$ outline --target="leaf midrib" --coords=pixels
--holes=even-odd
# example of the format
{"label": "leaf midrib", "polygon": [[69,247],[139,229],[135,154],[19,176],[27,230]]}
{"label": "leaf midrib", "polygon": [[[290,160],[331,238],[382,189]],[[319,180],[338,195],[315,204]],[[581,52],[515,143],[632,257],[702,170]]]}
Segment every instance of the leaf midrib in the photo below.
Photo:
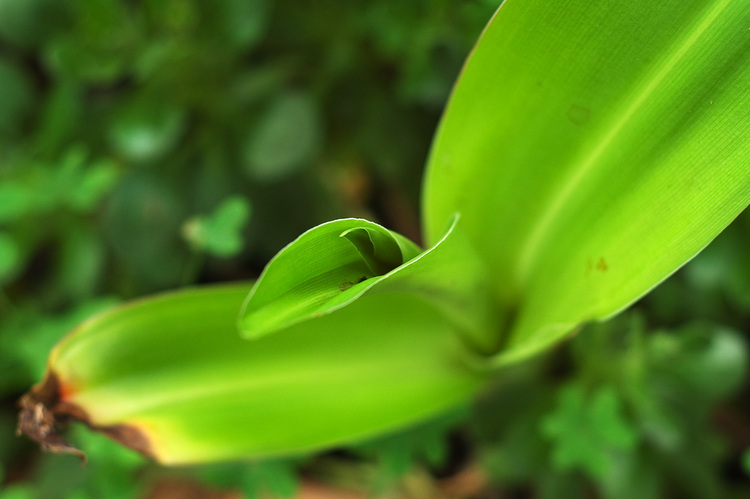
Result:
{"label": "leaf midrib", "polygon": [[520,246],[516,280],[524,288],[539,259],[542,248],[553,230],[554,224],[564,206],[572,197],[583,180],[594,168],[602,156],[615,141],[619,134],[677,66],[687,55],[703,35],[730,4],[732,0],[724,0],[708,8],[704,15],[700,16],[694,25],[669,53],[668,57],[657,62],[647,78],[630,93],[630,97],[624,100],[620,111],[613,114],[620,117],[615,122],[594,145],[586,156],[580,160],[579,165],[571,169],[567,179],[541,212],[528,236]]}

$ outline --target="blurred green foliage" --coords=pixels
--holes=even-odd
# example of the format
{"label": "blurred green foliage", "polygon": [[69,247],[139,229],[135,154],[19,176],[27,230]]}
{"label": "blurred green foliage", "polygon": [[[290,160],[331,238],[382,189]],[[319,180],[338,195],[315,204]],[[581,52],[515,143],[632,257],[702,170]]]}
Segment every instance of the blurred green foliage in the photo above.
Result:
{"label": "blurred green foliage", "polygon": [[259,499],[263,497],[292,497],[299,491],[299,485],[295,468],[296,461],[268,459],[264,461],[245,463],[216,464],[203,467],[197,470],[203,481],[215,487],[226,489],[232,488],[241,492],[248,499]]}
{"label": "blurred green foliage", "polygon": [[243,244],[241,232],[250,214],[250,205],[244,198],[235,196],[225,199],[210,216],[201,216],[188,220],[183,227],[183,235],[192,245],[196,250],[210,253],[220,257],[227,257],[234,256],[242,250]]}
{"label": "blurred green foliage", "polygon": [[[357,479],[371,492],[383,492],[419,466],[439,474],[478,458],[500,490],[523,497],[577,497],[594,490],[604,497],[744,497],[750,494],[750,412],[747,367],[747,326],[750,322],[750,215],[744,213],[713,245],[630,311],[610,323],[591,326],[557,351],[508,371],[474,408],[334,455],[167,471],[93,433],[77,428],[71,437],[89,452],[90,465],[83,469],[72,457],[43,455],[32,443],[14,436],[16,399],[42,375],[49,350],[63,334],[89,315],[122,300],[186,284],[253,278],[276,251],[309,227],[342,216],[364,216],[418,240],[417,203],[422,169],[433,131],[461,64],[500,0],[317,2],[150,0],[131,2],[121,0],[0,0],[0,400],[0,498],[92,498],[143,497],[161,478],[176,473],[257,498],[264,491],[287,498],[298,490],[297,470],[342,484]],[[457,438],[470,450],[456,453]]]}
{"label": "blurred green foliage", "polygon": [[[587,326],[574,340],[557,352],[511,371],[477,411],[478,440],[484,443],[484,462],[499,483],[525,485],[536,483],[540,498],[577,497],[593,484],[606,498],[642,498],[679,497],[706,498],[743,497],[749,492],[747,472],[741,469],[742,456],[749,443],[746,434],[748,427],[747,399],[749,362],[746,332],[720,325],[710,319],[724,318],[725,323],[747,324],[749,308],[714,310],[715,318],[701,308],[690,308],[690,295],[722,294],[708,286],[710,282],[694,283],[690,276],[703,265],[709,265],[723,246],[709,249],[630,311],[606,323]],[[680,312],[673,325],[658,316],[659,304],[671,299]],[[748,244],[748,235],[742,224],[748,217],[746,212],[721,238],[731,238],[745,232],[743,244]],[[729,397],[740,394],[733,403]]]}

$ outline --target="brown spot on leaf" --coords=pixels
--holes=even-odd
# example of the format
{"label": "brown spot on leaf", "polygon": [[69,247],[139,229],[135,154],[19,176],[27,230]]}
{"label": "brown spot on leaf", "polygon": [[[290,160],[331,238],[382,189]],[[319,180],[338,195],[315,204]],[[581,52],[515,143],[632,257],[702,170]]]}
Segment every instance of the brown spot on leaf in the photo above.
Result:
{"label": "brown spot on leaf", "polygon": [[86,456],[84,452],[72,445],[59,434],[72,422],[82,422],[94,430],[100,431],[116,441],[141,453],[150,458],[155,458],[151,445],[142,431],[133,426],[125,425],[101,426],[93,424],[85,410],[79,406],[63,400],[62,394],[66,392],[55,373],[49,371],[42,383],[35,386],[18,401],[21,408],[16,434],[26,436],[39,443],[42,449],[55,453],[63,453],[72,454],[80,458],[82,463],[86,465]]}
{"label": "brown spot on leaf", "polygon": [[600,257],[596,265],[596,269],[602,272],[606,272],[609,268],[608,265],[603,257]]}
{"label": "brown spot on leaf", "polygon": [[604,257],[600,257],[596,262],[591,258],[586,258],[585,277],[587,278],[591,277],[592,273],[599,272],[606,273],[609,269],[609,265]]}

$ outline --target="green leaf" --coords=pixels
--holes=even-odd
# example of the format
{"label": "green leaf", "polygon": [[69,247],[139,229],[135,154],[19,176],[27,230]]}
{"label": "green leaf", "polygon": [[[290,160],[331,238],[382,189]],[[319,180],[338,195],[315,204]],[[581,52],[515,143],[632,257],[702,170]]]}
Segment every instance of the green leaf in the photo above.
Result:
{"label": "green leaf", "polygon": [[268,25],[271,4],[266,0],[229,0],[217,4],[210,9],[209,13],[215,16],[215,25],[216,35],[225,39],[230,43],[246,50],[256,44],[264,34]]}
{"label": "green leaf", "polygon": [[247,170],[252,177],[264,181],[279,180],[306,166],[313,159],[319,148],[322,138],[322,125],[317,104],[312,96],[304,93],[286,93],[274,101],[248,138],[245,154]]}
{"label": "green leaf", "polygon": [[109,139],[112,145],[117,151],[128,159],[135,162],[146,162],[153,161],[162,157],[174,147],[183,133],[186,119],[182,110],[171,105],[163,99],[147,96],[133,99],[123,104],[118,116],[114,119],[109,132]]}
{"label": "green leaf", "polygon": [[427,242],[436,242],[447,219],[459,211],[465,231],[491,270],[499,300],[519,310],[506,347],[497,360],[499,364],[520,360],[557,341],[581,322],[610,317],[643,295],[700,251],[750,203],[750,30],[750,6],[747,2],[682,0],[620,2],[571,0],[552,2],[507,0],[486,29],[460,77],[433,144],[423,195]]}
{"label": "green leaf", "polygon": [[32,487],[27,485],[15,485],[8,487],[3,487],[0,491],[0,498],[5,499],[31,499],[35,497],[34,491]]}
{"label": "green leaf", "polygon": [[240,314],[240,327],[245,337],[256,338],[307,319],[331,312],[356,298],[368,285],[367,280],[380,277],[387,272],[410,260],[419,254],[419,248],[407,239],[376,224],[362,219],[344,219],[326,223],[307,231],[279,252],[269,263],[250,292]]}
{"label": "green leaf", "polygon": [[648,351],[655,368],[661,375],[661,391],[672,390],[672,398],[676,399],[679,395],[695,404],[695,409],[708,407],[712,401],[729,396],[741,386],[748,369],[748,347],[740,334],[729,329],[698,324],[692,324],[680,329],[679,334],[657,333],[649,338]]}
{"label": "green leaf", "polygon": [[3,284],[5,280],[19,270],[18,268],[21,261],[21,254],[17,244],[13,238],[0,230],[0,284]]}
{"label": "green leaf", "polygon": [[103,158],[92,161],[85,147],[81,145],[72,145],[54,164],[38,163],[29,165],[22,174],[4,181],[0,187],[0,223],[16,222],[28,217],[54,211],[64,207],[79,212],[91,212],[116,183],[119,178],[119,169],[117,164],[109,159]]}
{"label": "green leaf", "polygon": [[591,397],[587,397],[582,388],[575,384],[567,387],[561,392],[558,407],[542,421],[542,430],[545,435],[553,440],[555,444],[553,459],[556,466],[563,470],[573,468],[582,468],[595,477],[601,477],[608,473],[614,464],[615,452],[632,450],[636,444],[637,432],[622,416],[620,402],[615,391],[608,388],[601,389]]}
{"label": "green leaf", "polygon": [[[46,65],[57,76],[67,76],[90,83],[99,84],[111,83],[127,73],[135,50],[138,46],[140,36],[139,29],[142,25],[134,9],[130,9],[119,0],[109,0],[91,1],[65,2],[67,14],[74,26],[58,36],[54,37],[45,45]],[[50,11],[47,15],[55,15],[56,11]]]}
{"label": "green leaf", "polygon": [[144,481],[135,479],[137,471],[148,463],[144,457],[130,449],[122,446],[101,434],[92,432],[78,425],[75,430],[73,436],[76,442],[86,449],[89,459],[87,469],[89,478],[86,484],[86,489],[89,493],[88,497],[101,497],[126,499],[142,495],[146,485]]}
{"label": "green leaf", "polygon": [[188,220],[183,229],[183,233],[186,238],[196,249],[207,252],[220,257],[230,257],[239,253],[243,248],[242,231],[246,224],[251,212],[250,204],[245,198],[237,196],[225,199],[212,214],[206,217],[198,217]]}
{"label": "green leaf", "polygon": [[2,199],[2,203],[0,203],[0,223],[6,223],[18,220],[34,210],[34,206],[36,197],[33,190],[20,183],[9,180],[4,180],[0,187],[0,199]]}
{"label": "green leaf", "polygon": [[469,412],[468,407],[460,406],[455,409],[429,421],[412,427],[406,430],[382,436],[354,447],[353,452],[376,460],[383,481],[391,482],[400,479],[410,471],[415,463],[423,463],[435,468],[445,466],[449,454],[448,441],[449,432],[455,429],[460,423],[464,422]]}
{"label": "green leaf", "polygon": [[[82,212],[89,212],[94,209],[106,193],[112,189],[119,177],[118,166],[112,160],[102,159],[88,165],[84,165],[85,156],[78,158],[76,150],[72,150],[67,155],[56,179],[61,190],[61,196],[67,197],[67,203],[76,210]],[[62,191],[62,188],[67,188],[67,191]]]}
{"label": "green leaf", "polygon": [[151,450],[159,461],[172,464],[233,459],[274,454],[302,452],[368,438],[422,420],[472,397],[487,378],[461,362],[461,346],[452,327],[435,310],[414,295],[394,293],[368,296],[338,311],[252,341],[243,341],[237,334],[234,314],[247,293],[248,285],[184,290],[119,307],[89,320],[58,344],[51,356],[49,367],[71,391],[65,399],[85,411],[95,426],[130,425],[147,438]]}
{"label": "green leaf", "polygon": [[470,348],[488,354],[494,352],[498,346],[497,333],[502,316],[492,296],[488,273],[461,230],[457,216],[442,239],[431,248],[420,253],[416,246],[404,238],[376,224],[359,219],[346,219],[327,223],[310,230],[285,248],[271,261],[250,293],[241,313],[240,326],[244,335],[250,338],[261,336],[299,322],[321,316],[346,306],[363,296],[381,293],[408,293],[436,307],[462,335]]}
{"label": "green leaf", "polygon": [[47,64],[58,76],[88,83],[92,82],[101,84],[113,81],[125,70],[126,64],[123,57],[119,57],[111,51],[101,47],[93,47],[84,40],[73,37],[61,37],[46,46],[46,53]]}
{"label": "green leaf", "polygon": [[289,462],[280,460],[264,460],[256,463],[253,463],[245,468],[242,478],[242,489],[248,499],[268,497],[265,492],[270,493],[271,497],[278,498],[288,498],[293,497],[298,493],[299,487],[299,482],[293,464]]}

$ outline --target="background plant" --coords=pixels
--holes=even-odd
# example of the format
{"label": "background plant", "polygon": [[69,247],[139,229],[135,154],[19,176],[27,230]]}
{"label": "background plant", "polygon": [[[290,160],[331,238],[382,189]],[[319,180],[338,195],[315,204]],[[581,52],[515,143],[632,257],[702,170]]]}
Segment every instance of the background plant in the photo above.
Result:
{"label": "background plant", "polygon": [[[4,494],[73,497],[129,495],[149,487],[158,472],[103,441],[101,452],[89,451],[99,466],[80,471],[73,460],[43,458],[12,435],[14,398],[39,377],[50,345],[81,319],[117,300],[183,284],[253,277],[276,250],[306,228],[335,217],[365,215],[414,238],[420,170],[439,113],[462,60],[495,5],[482,3],[402,6],[335,7],[341,18],[338,31],[329,30],[330,9],[290,7],[259,2],[219,8],[182,1],[173,5],[78,2],[63,7],[44,1],[0,3],[1,71],[4,89],[2,151],[0,270],[4,293],[0,343],[6,408],[2,415]],[[741,402],[717,404],[742,382],[744,336],[726,331],[709,337],[688,323],[709,320],[741,331],[748,319],[747,218],[746,214],[705,253],[638,306],[635,314],[606,327],[627,336],[619,343],[593,333],[509,376],[461,427],[460,438],[476,433],[472,445],[504,487],[529,488],[546,495],[592,485],[611,495],[627,493],[625,477],[638,477],[646,492],[658,496],[668,490],[705,497],[748,486],[739,465],[747,409]],[[362,449],[362,460],[344,461],[353,477],[369,462],[381,462],[380,476],[397,476],[422,462],[439,462],[446,428],[437,428],[420,443],[416,432]],[[290,465],[274,463],[264,473],[249,465],[200,471],[208,481],[253,492],[266,480],[283,492]],[[579,413],[604,420],[620,438],[580,435],[582,450],[573,451],[565,423]],[[701,384],[691,369],[698,364],[717,371],[714,383]],[[332,458],[325,457],[292,465],[321,474]],[[726,437],[721,445],[708,414],[718,414]],[[121,478],[133,470],[143,479],[135,485]],[[687,474],[701,484],[685,487],[679,480]],[[716,340],[732,346],[729,359]],[[278,148],[278,142],[298,144],[298,148]],[[244,16],[261,22],[236,22]],[[673,464],[682,461],[690,474]]]}

